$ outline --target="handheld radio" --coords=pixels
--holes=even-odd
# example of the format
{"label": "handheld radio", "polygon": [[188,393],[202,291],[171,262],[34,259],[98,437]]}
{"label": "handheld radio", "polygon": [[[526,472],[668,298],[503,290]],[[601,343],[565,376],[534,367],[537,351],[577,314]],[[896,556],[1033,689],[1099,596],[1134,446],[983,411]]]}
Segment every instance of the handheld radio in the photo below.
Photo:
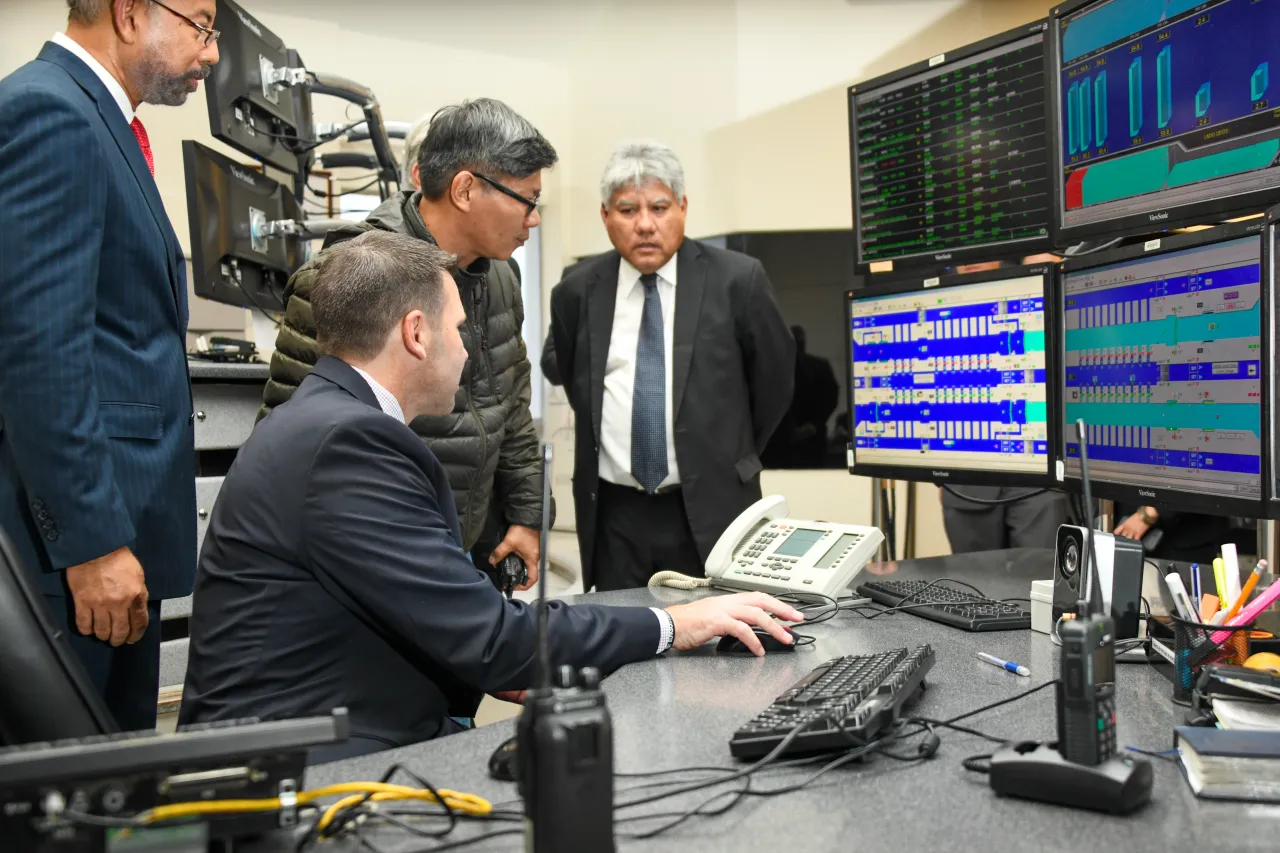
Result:
{"label": "handheld radio", "polygon": [[596,669],[588,667],[576,672],[569,666],[560,667],[557,690],[551,683],[551,664],[548,644],[546,592],[550,518],[552,445],[543,445],[543,493],[537,611],[537,668],[535,688],[528,692],[517,729],[518,788],[525,804],[526,849],[538,853],[574,853],[587,850],[613,853],[613,745],[611,721]]}

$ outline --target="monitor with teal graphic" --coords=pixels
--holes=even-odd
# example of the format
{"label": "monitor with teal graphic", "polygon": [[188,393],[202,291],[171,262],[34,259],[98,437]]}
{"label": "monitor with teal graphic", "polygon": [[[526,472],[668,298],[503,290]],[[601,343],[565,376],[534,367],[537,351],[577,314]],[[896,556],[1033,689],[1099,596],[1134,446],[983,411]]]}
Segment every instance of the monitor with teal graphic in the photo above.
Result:
{"label": "monitor with teal graphic", "polygon": [[1131,503],[1245,515],[1258,508],[1262,499],[1264,446],[1263,401],[1270,360],[1263,346],[1263,316],[1268,300],[1261,276],[1260,220],[1159,240],[1093,258],[1068,261],[1062,274],[1064,470],[1069,481],[1078,481],[1080,452],[1076,420],[1083,417],[1088,429],[1088,450],[1094,494]]}

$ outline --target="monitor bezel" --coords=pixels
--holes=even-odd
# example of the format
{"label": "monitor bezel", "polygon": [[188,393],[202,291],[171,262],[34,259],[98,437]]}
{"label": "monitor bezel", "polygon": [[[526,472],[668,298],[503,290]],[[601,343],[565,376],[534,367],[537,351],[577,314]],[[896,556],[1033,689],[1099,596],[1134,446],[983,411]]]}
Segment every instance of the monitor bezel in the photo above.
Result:
{"label": "monitor bezel", "polygon": [[[1109,481],[1091,468],[1091,491],[1094,497],[1136,506],[1154,505],[1163,509],[1255,518],[1261,516],[1268,482],[1267,461],[1271,442],[1264,427],[1261,438],[1263,495],[1255,499],[1230,497],[1177,490],[1165,490]],[[1056,291],[1059,300],[1066,300],[1066,274],[1109,265],[1262,234],[1264,223],[1260,217],[1244,222],[1232,223],[1189,233],[1182,233],[1076,258],[1068,258],[1059,267]],[[1057,325],[1060,401],[1057,455],[1063,466],[1063,489],[1075,493],[1082,492],[1080,476],[1072,476],[1066,465],[1065,428],[1065,305],[1060,301],[1054,305]],[[1261,357],[1262,423],[1267,424],[1266,391],[1270,386],[1272,370],[1269,358],[1264,350]],[[1262,341],[1266,340],[1267,315],[1271,308],[1267,289],[1264,285],[1260,290],[1262,326]]]}
{"label": "monitor bezel", "polygon": [[[1062,444],[1059,434],[1061,417],[1054,417],[1060,410],[1059,369],[1051,362],[1060,348],[1056,338],[1058,324],[1051,319],[1050,308],[1057,304],[1055,264],[1044,263],[1003,267],[996,270],[924,278],[917,276],[903,277],[845,292],[843,320],[847,398],[846,403],[849,420],[848,470],[851,475],[959,486],[1000,486],[1054,488],[1058,486],[1056,449]],[[1040,274],[1044,281],[1045,303],[1046,407],[1050,414],[1046,438],[1049,450],[1044,471],[1035,473],[990,469],[982,469],[902,466],[858,461],[855,433],[851,323],[851,308],[854,300],[906,293],[932,291],[943,288],[985,283]]]}
{"label": "monitor bezel", "polygon": [[1280,462],[1276,455],[1280,452],[1280,426],[1275,422],[1276,396],[1280,391],[1280,372],[1274,368],[1280,319],[1275,314],[1280,304],[1277,291],[1280,286],[1280,227],[1280,204],[1267,211],[1261,236],[1261,273],[1263,282],[1262,292],[1270,302],[1269,309],[1262,312],[1264,340],[1264,349],[1270,370],[1263,399],[1263,422],[1267,427],[1264,431],[1269,444],[1265,449],[1263,470],[1265,489],[1265,518],[1280,519]]}
{"label": "monitor bezel", "polygon": [[[855,272],[860,275],[868,274],[872,264],[892,262],[894,271],[910,274],[913,269],[979,260],[985,261],[1023,258],[1052,249],[1056,244],[1054,226],[1056,219],[1051,209],[1046,225],[1047,233],[1043,238],[1012,242],[997,242],[975,247],[885,259],[867,260],[863,255],[860,239],[861,221],[858,198],[857,178],[858,148],[854,122],[856,114],[855,99],[859,92],[892,84],[908,77],[960,62],[986,51],[1039,33],[1047,39],[1047,19],[1040,19],[853,85],[846,90],[847,124],[849,135],[851,205],[853,220],[852,234]],[[1052,191],[1053,176],[1046,161],[1046,181]],[[1044,64],[1042,73],[1047,74],[1048,65]],[[1054,201],[1050,193],[1050,205]]]}
{"label": "monitor bezel", "polygon": [[1085,240],[1101,236],[1112,238],[1148,234],[1167,234],[1179,228],[1221,221],[1235,217],[1260,213],[1280,201],[1280,190],[1260,190],[1239,194],[1228,198],[1210,199],[1169,207],[1150,208],[1141,213],[1127,215],[1085,225],[1067,226],[1062,205],[1065,191],[1062,179],[1062,130],[1060,125],[1061,99],[1059,88],[1061,58],[1060,39],[1060,21],[1087,6],[1104,3],[1112,0],[1069,0],[1050,9],[1046,39],[1046,84],[1048,139],[1052,149],[1049,159],[1053,232],[1061,248],[1075,245]]}

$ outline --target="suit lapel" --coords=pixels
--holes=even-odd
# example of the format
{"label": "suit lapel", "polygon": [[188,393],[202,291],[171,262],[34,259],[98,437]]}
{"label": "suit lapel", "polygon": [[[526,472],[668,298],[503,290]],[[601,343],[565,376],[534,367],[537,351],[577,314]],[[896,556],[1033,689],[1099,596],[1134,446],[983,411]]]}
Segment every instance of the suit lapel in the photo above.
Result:
{"label": "suit lapel", "polygon": [[95,102],[98,110],[125,160],[131,169],[164,241],[169,281],[180,323],[183,321],[185,294],[179,294],[179,285],[184,277],[178,275],[177,264],[178,243],[158,192],[157,185],[147,165],[138,142],[114,98],[94,72],[80,59],[56,44],[46,43],[39,55],[40,59],[53,63],[64,69]]}
{"label": "suit lapel", "polygon": [[591,413],[594,435],[598,443],[601,432],[604,382],[616,303],[620,257],[616,252],[610,252],[598,266],[588,287],[586,298],[587,304],[588,350],[590,369]]}
{"label": "suit lapel", "polygon": [[701,250],[695,241],[686,238],[677,254],[677,278],[672,357],[673,370],[672,389],[673,422],[679,414],[689,375],[706,278]]}

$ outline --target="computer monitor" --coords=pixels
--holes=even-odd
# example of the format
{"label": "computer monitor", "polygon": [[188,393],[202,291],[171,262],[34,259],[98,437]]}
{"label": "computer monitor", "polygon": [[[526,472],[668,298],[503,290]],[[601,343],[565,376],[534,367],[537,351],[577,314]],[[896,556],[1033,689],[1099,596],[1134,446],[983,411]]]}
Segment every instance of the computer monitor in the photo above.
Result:
{"label": "computer monitor", "polygon": [[287,188],[248,165],[238,163],[190,139],[183,142],[194,290],[198,296],[217,302],[268,311],[284,309],[284,289],[290,276],[305,259],[306,244],[294,237],[263,235],[262,228],[267,222],[288,220],[301,221],[301,210]]}
{"label": "computer monitor", "polygon": [[1262,0],[1078,0],[1056,7],[1050,19],[1050,71],[1054,136],[1054,204],[1059,240],[1064,246],[1088,237],[1156,232],[1171,226],[1218,222],[1237,214],[1257,213],[1280,200],[1280,104],[1270,72],[1280,73],[1280,2]]}
{"label": "computer monitor", "polygon": [[[1261,276],[1270,310],[1264,317],[1264,328],[1267,339],[1265,352],[1272,354],[1277,353],[1277,343],[1280,339],[1280,318],[1276,314],[1280,291],[1280,205],[1266,213],[1264,230],[1262,234],[1262,263]],[[1280,392],[1280,378],[1273,366],[1268,379],[1268,394],[1264,395],[1263,422],[1267,425],[1270,441],[1267,470],[1268,484],[1267,518],[1280,519],[1280,426],[1277,422],[1276,410]]]}
{"label": "computer monitor", "polygon": [[1262,348],[1262,317],[1269,301],[1260,280],[1261,219],[1167,238],[1064,262],[1062,273],[1064,461],[1067,484],[1079,487],[1080,470],[1076,420],[1083,417],[1089,430],[1088,451],[1093,495],[1134,504],[1256,518],[1262,510],[1264,441],[1262,426],[1263,395],[1270,372],[1270,355]]}
{"label": "computer monitor", "polygon": [[1036,22],[859,84],[848,89],[855,257],[860,273],[873,262],[893,261],[895,266],[947,264],[968,258],[988,259],[1021,257],[1049,247],[1051,214],[1045,116],[1045,21]]}
{"label": "computer monitor", "polygon": [[312,140],[314,133],[309,91],[305,85],[280,86],[268,78],[274,70],[302,67],[297,54],[287,49],[282,40],[232,0],[220,0],[217,26],[221,33],[218,43],[220,57],[206,81],[206,97],[212,136],[249,156],[285,172],[298,173],[302,168],[295,140]]}
{"label": "computer monitor", "polygon": [[1056,375],[1048,359],[1054,351],[1054,324],[1046,321],[1055,279],[1050,265],[1041,265],[927,279],[912,279],[847,292],[851,442],[851,474],[951,484],[1054,486],[1057,422],[1050,414],[1057,409]]}

